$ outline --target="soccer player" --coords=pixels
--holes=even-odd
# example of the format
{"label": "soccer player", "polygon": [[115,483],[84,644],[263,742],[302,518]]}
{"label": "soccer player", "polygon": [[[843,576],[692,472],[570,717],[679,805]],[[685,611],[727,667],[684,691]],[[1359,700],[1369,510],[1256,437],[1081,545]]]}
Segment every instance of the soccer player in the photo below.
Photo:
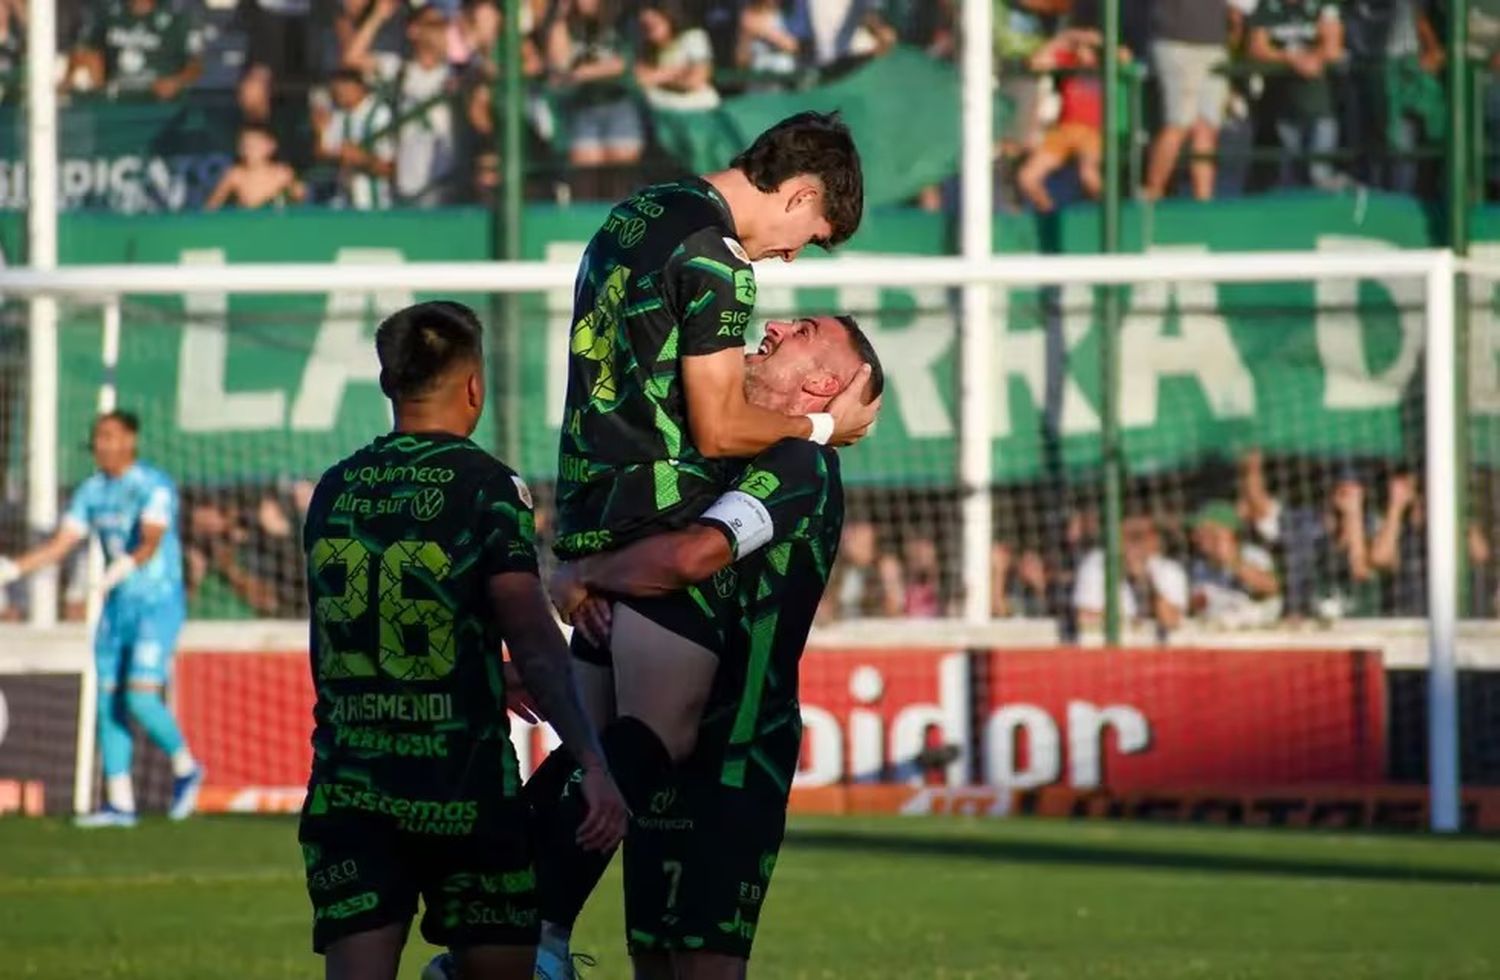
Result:
{"label": "soccer player", "polygon": [[300,831],[314,916],[313,941],[331,979],[393,980],[419,894],[426,906],[421,931],[430,942],[450,947],[464,980],[531,977],[538,927],[532,851],[514,751],[509,741],[502,639],[528,689],[580,765],[580,791],[589,811],[578,832],[581,847],[613,848],[625,830],[625,808],[574,686],[567,649],[538,580],[531,495],[520,478],[469,440],[485,403],[480,323],[471,310],[457,303],[433,302],[402,309],[381,323],[376,337],[381,389],[393,403],[395,428],[328,470],[318,485],[306,519],[311,666],[316,689],[314,759]]}
{"label": "soccer player", "polygon": [[[751,261],[775,256],[791,262],[809,243],[830,247],[850,238],[863,215],[862,176],[854,140],[837,116],[807,112],[788,118],[759,136],[725,171],[648,188],[614,208],[584,254],[577,279],[558,485],[558,558],[569,560],[625,546],[636,539],[691,524],[727,486],[724,459],[750,457],[787,437],[843,446],[863,436],[878,410],[878,402],[864,404],[856,390],[799,416],[768,410],[745,400],[744,336],[757,294]],[[603,732],[604,747],[627,800],[636,811],[645,806],[661,779],[692,750],[703,705],[717,667],[729,597],[709,589],[649,599],[626,598],[617,612],[609,651],[575,639],[573,648],[586,688],[612,687],[619,692],[619,715]],[[580,812],[574,807],[550,823],[539,850],[544,927],[540,966],[562,961],[572,923],[562,910],[580,906],[605,866],[572,845],[569,823]],[[545,809],[568,783],[571,759],[555,752],[534,775],[527,792]]]}
{"label": "soccer player", "polygon": [[98,687],[98,738],[105,782],[105,803],[95,812],[77,818],[79,827],[129,827],[138,821],[131,772],[133,742],[128,719],[133,718],[170,760],[174,777],[169,816],[178,821],[193,813],[203,776],[163,696],[185,611],[182,550],[177,528],[179,503],[176,487],[165,473],[137,460],[138,419],[130,412],[115,410],[98,417],[92,431],[92,450],[97,470],[76,489],[59,529],[46,543],[13,559],[0,557],[0,586],[65,559],[91,533],[98,536],[108,564],[97,590],[105,597],[93,641]]}
{"label": "soccer player", "polygon": [[[798,663],[835,559],[844,518],[838,457],[831,449],[796,439],[780,442],[745,465],[730,488],[689,528],[647,538],[617,551],[593,556],[559,569],[552,584],[554,597],[582,629],[602,640],[610,633],[606,603],[583,601],[586,594],[645,597],[667,594],[709,581],[735,594],[739,620],[727,639],[694,754],[635,814],[625,853],[627,935],[638,979],[715,980],[742,977],[784,832],[786,804],[800,749],[801,723],[797,697]],[[826,317],[811,321],[831,340],[817,358],[756,354],[747,366],[746,396],[753,404],[790,414],[813,410],[829,397],[819,382],[832,376],[847,386],[861,361],[873,367],[859,394],[868,400],[879,396],[884,380],[872,348],[852,319]]]}

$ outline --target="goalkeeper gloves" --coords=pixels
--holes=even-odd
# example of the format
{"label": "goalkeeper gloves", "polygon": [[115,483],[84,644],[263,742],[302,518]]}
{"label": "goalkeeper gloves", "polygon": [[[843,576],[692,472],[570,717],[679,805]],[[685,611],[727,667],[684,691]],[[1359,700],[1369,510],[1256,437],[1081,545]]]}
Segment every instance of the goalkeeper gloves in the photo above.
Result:
{"label": "goalkeeper gloves", "polygon": [[137,564],[134,558],[127,554],[114,559],[107,567],[98,586],[100,594],[106,595],[132,574],[137,569]]}
{"label": "goalkeeper gloves", "polygon": [[21,571],[17,562],[11,558],[4,556],[0,556],[0,587],[7,586],[21,577]]}

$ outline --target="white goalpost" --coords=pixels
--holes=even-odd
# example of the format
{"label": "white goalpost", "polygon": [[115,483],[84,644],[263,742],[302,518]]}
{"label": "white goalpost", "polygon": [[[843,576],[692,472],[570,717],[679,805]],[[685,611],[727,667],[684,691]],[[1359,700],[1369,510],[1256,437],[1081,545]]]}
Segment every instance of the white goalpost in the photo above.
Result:
{"label": "white goalpost", "polygon": [[[1425,327],[1425,476],[1427,492],[1428,749],[1431,829],[1448,833],[1460,827],[1456,658],[1459,530],[1457,457],[1461,426],[1451,389],[1456,370],[1454,310],[1455,260],[1450,252],[1437,250],[1366,253],[1267,253],[1033,257],[989,257],[970,250],[953,258],[857,257],[763,267],[758,273],[763,288],[921,286],[959,290],[958,443],[953,483],[960,497],[960,560],[966,596],[989,597],[993,452],[988,406],[996,382],[990,357],[995,326],[988,298],[990,289],[1077,285],[1136,285],[1156,282],[1289,283],[1333,278],[1421,284]],[[106,380],[118,356],[123,297],[144,295],[376,293],[398,289],[426,294],[521,293],[571,288],[576,268],[571,263],[519,262],[515,263],[410,263],[387,265],[248,264],[224,266],[134,265],[0,269],[0,292],[13,296],[99,305],[103,311]],[[32,432],[57,431],[58,367],[55,344],[33,349]],[[30,461],[31,493],[56,493],[56,443],[37,442]],[[987,605],[970,600],[964,607],[964,621],[974,627],[989,618]],[[106,381],[99,405],[113,397],[113,385]],[[93,753],[80,732],[80,752]],[[92,729],[91,714],[79,727]]]}

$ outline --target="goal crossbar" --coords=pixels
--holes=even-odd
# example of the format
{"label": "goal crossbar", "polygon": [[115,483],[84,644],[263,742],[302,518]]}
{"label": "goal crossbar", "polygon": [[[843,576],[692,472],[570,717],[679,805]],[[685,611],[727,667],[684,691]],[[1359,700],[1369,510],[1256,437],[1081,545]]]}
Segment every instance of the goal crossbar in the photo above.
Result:
{"label": "goal crossbar", "polygon": [[[1076,284],[1125,286],[1153,282],[1270,283],[1327,279],[1420,280],[1424,286],[1426,465],[1428,500],[1429,751],[1432,828],[1444,832],[1460,828],[1456,656],[1458,573],[1457,457],[1459,421],[1451,387],[1458,366],[1454,323],[1455,273],[1471,268],[1445,249],[1338,253],[1290,252],[911,258],[857,256],[792,264],[766,264],[756,271],[762,285],[788,288],[841,286],[1036,287]],[[105,345],[118,344],[121,298],[130,295],[204,294],[305,294],[339,292],[518,293],[572,288],[577,266],[559,262],[415,262],[386,264],[96,265],[46,269],[0,268],[0,295],[32,299],[31,352],[51,364],[32,364],[32,420],[56,419],[58,392],[56,354],[57,299],[97,303],[104,307]],[[986,428],[960,426],[963,474],[957,474],[968,512],[988,513],[991,441]],[[34,526],[55,519],[55,446],[34,438],[28,493],[37,503],[29,512]],[[981,520],[964,530],[962,567],[982,579],[967,585],[988,595],[989,523]],[[960,326],[961,350],[988,350],[989,304],[964,302]],[[959,391],[964,418],[986,419],[990,385],[966,384]],[[36,423],[32,434],[56,430]]]}

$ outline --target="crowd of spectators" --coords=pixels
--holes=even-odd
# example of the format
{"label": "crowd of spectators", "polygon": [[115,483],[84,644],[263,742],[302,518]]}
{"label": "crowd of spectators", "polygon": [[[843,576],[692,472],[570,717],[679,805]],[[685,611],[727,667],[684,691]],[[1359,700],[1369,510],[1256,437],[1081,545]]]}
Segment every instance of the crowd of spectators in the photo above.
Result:
{"label": "crowd of spectators", "polygon": [[[1420,475],[1406,468],[1368,461],[1328,465],[1289,459],[1267,459],[1251,450],[1234,463],[1131,482],[1121,520],[1119,610],[1130,628],[1163,638],[1187,625],[1220,629],[1286,628],[1372,618],[1423,617],[1427,610],[1425,509]],[[296,619],[307,615],[300,529],[314,486],[307,479],[220,487],[184,483],[181,516],[189,615],[198,619]],[[898,488],[853,487],[838,558],[818,619],[824,625],[855,619],[926,619],[958,616],[963,603],[956,500],[948,495]],[[1105,617],[1106,583],[1102,520],[1097,492],[1050,492],[1032,486],[996,488],[996,537],[990,555],[993,618],[1054,621],[1064,638],[1100,629]],[[1500,480],[1489,476],[1471,487],[1466,533],[1468,592],[1476,618],[1500,616],[1500,568],[1495,548],[1500,522]],[[86,553],[81,549],[63,572],[63,616],[76,621],[85,618]],[[550,563],[550,504],[546,485],[537,480],[539,552]],[[24,617],[24,587],[0,591],[0,622]]]}
{"label": "crowd of spectators", "polygon": [[[1335,192],[1358,185],[1409,193],[1430,189],[1436,179],[1435,162],[1424,167],[1421,150],[1438,146],[1446,128],[1442,5],[1434,0],[1153,0],[1146,4],[1127,4],[1122,52],[1126,77],[1143,97],[1128,100],[1132,126],[1127,152],[1141,154],[1139,195],[1149,201],[1180,192],[1202,199],[1262,189],[1310,186]],[[1099,0],[1001,0],[1001,86],[1015,110],[1000,147],[1022,197],[1040,210],[1050,210],[1055,196],[1041,180],[1071,160],[1078,161],[1077,193],[1097,197],[1102,116],[1097,67],[1100,63]],[[1482,68],[1500,64],[1500,30],[1483,31],[1483,25],[1500,26],[1500,6],[1476,0],[1469,21],[1475,32],[1470,54]],[[1500,112],[1500,96],[1490,95],[1492,115]],[[1057,94],[1055,110],[1043,96],[1049,88]]]}
{"label": "crowd of spectators", "polygon": [[[304,201],[361,209],[488,200],[503,173],[495,148],[497,52],[504,25],[501,0],[70,0],[59,9],[68,67],[60,85],[67,97],[171,101],[191,92],[223,94],[244,126],[236,172],[212,196],[214,206],[262,207]],[[1151,0],[1125,4],[1122,55],[1131,92],[1129,153],[1145,200],[1181,193],[1201,198],[1295,185],[1338,190],[1360,185],[1414,193],[1436,186],[1438,163],[1432,156],[1446,126],[1442,0]],[[528,194],[608,199],[677,166],[654,149],[650,110],[706,110],[733,94],[814,86],[904,45],[952,61],[959,47],[956,0],[521,0],[521,72],[525,85]],[[1102,137],[1100,0],[994,0],[998,96],[1007,108],[998,143],[1004,201],[1044,211],[1077,196],[1098,195]],[[1500,1],[1472,0],[1469,54],[1480,68],[1500,68]],[[11,79],[21,64],[26,0],[0,0],[0,78]],[[1500,122],[1500,86],[1488,85],[1481,101],[1492,126]],[[940,187],[917,198],[923,207],[943,207]]]}
{"label": "crowd of spectators", "polygon": [[[1405,468],[1347,463],[1327,467],[1287,459],[1274,469],[1258,450],[1240,457],[1232,474],[1215,465],[1196,475],[1175,473],[1131,486],[1121,521],[1119,607],[1126,624],[1164,636],[1188,623],[1222,629],[1266,628],[1383,617],[1419,617],[1427,614],[1425,513],[1419,477]],[[997,488],[996,540],[991,549],[991,613],[995,619],[1053,619],[1067,636],[1102,627],[1106,604],[1105,556],[1098,496],[1057,506],[1058,495],[1032,488]],[[950,504],[919,502],[896,508],[887,500],[879,511],[895,510],[900,518],[875,520],[868,503],[847,522],[837,567],[820,615],[824,623],[871,617],[957,616],[962,602],[957,524],[912,522],[911,511],[952,512]],[[1500,609],[1493,536],[1497,530],[1485,485],[1471,496],[1467,534],[1468,590],[1476,617],[1491,617]]]}
{"label": "crowd of spectators", "polygon": [[[254,208],[308,202],[351,208],[422,207],[487,200],[503,173],[496,152],[496,97],[504,3],[493,0],[63,0],[58,16],[65,67],[59,85],[66,102],[91,99],[167,103],[189,97],[219,97],[241,126],[236,165],[210,197],[211,207]],[[914,31],[932,34],[935,3],[847,0],[520,0],[521,75],[525,83],[528,193],[590,198],[615,196],[675,165],[654,153],[649,110],[712,110],[724,95],[810,85],[888,51]],[[26,0],[0,0],[0,77],[13,81],[21,74]]]}

